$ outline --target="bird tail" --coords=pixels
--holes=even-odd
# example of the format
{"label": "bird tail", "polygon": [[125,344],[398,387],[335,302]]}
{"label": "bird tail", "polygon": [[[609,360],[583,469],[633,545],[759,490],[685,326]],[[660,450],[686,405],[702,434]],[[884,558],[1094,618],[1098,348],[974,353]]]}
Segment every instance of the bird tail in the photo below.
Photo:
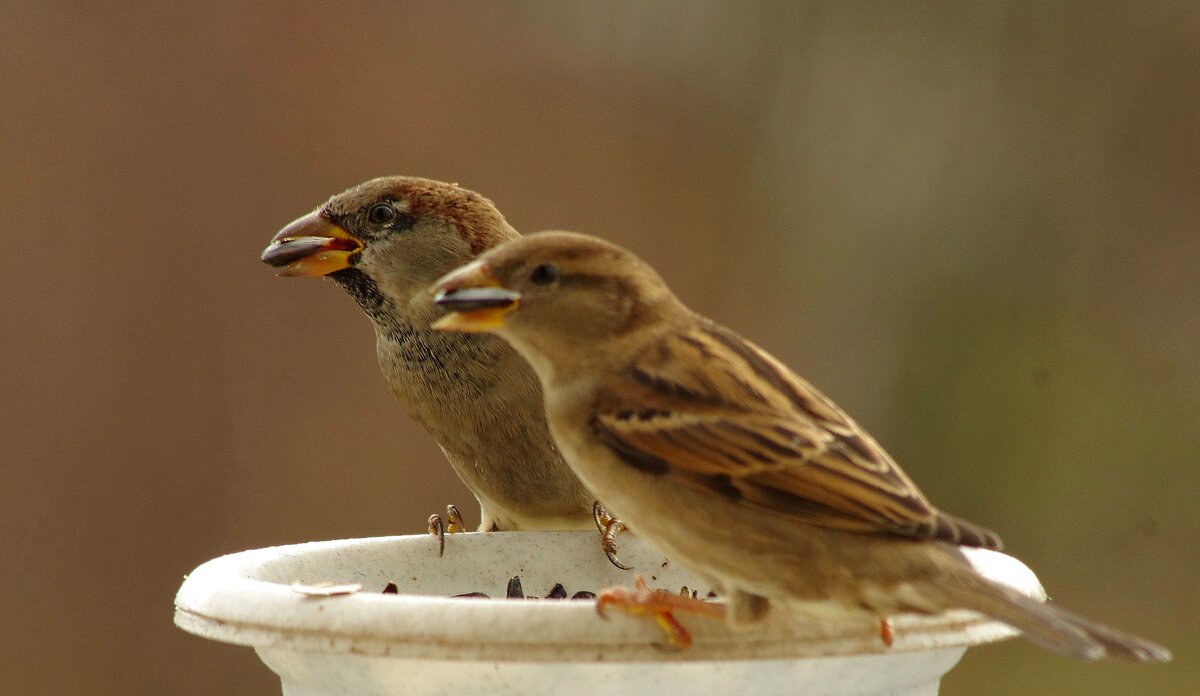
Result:
{"label": "bird tail", "polygon": [[1057,607],[1034,600],[1014,590],[978,576],[960,578],[940,584],[939,588],[954,606],[975,610],[1020,630],[1027,639],[1049,650],[1071,657],[1087,660],[1115,657],[1140,662],[1167,662],[1173,657],[1170,651],[1157,644],[1096,623]]}

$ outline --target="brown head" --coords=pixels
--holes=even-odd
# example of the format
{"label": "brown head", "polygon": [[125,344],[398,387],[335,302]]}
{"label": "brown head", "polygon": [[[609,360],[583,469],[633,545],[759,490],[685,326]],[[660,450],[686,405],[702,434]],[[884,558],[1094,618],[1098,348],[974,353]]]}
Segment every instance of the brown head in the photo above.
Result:
{"label": "brown head", "polygon": [[422,178],[393,176],[370,180],[332,197],[316,210],[290,223],[275,235],[261,257],[264,262],[281,269],[281,276],[313,277],[328,276],[344,287],[373,319],[387,323],[399,317],[428,315],[427,287],[439,276],[469,261],[488,248],[519,236],[489,200],[474,192],[452,184]]}
{"label": "brown head", "polygon": [[506,243],[482,255],[479,259],[441,278],[433,288],[436,304],[452,312],[434,324],[436,329],[471,333],[490,332],[504,337],[545,376],[543,368],[577,366],[614,362],[620,354],[637,349],[663,329],[691,319],[691,313],[676,299],[657,272],[629,251],[598,238],[569,232],[543,232]]}

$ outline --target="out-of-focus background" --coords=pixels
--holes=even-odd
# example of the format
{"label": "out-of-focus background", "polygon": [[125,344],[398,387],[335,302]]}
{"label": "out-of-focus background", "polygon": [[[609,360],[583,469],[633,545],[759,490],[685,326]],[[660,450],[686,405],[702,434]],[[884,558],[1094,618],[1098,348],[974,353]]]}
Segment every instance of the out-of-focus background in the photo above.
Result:
{"label": "out-of-focus background", "polygon": [[944,694],[1189,693],[1199,681],[1200,532],[1200,90],[1200,6],[1195,3],[653,3],[369,3],[352,7],[298,3],[152,3],[101,7],[92,3],[4,2],[0,16],[0,219],[4,235],[0,300],[0,694],[277,694],[278,682],[248,649],[202,641],[172,627],[172,597],[185,572],[219,553],[306,540],[416,532],[448,501],[478,512],[429,439],[400,413],[377,371],[369,323],[332,283],[276,278],[257,256],[276,229],[353,183],[395,172],[456,181],[492,198],[518,229],[567,228],[600,234],[634,249],[659,268],[685,301],[759,342],[833,396],[878,437],[941,507],[997,529],[1064,606],[1168,644],[1178,656],[1170,666],[1074,663],[1016,641],[972,651],[944,683]]}

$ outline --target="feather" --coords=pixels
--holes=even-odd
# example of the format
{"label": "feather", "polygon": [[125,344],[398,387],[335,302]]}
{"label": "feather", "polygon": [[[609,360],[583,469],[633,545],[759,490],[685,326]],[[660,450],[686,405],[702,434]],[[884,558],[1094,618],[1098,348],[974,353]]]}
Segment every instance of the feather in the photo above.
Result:
{"label": "feather", "polygon": [[794,521],[844,531],[892,534],[999,550],[1001,543],[995,533],[936,510],[886,452],[830,400],[765,352],[725,328],[706,322],[670,334],[642,353],[623,376],[600,392],[593,430],[621,461],[644,471],[676,476],[680,482],[740,499],[749,509]]}

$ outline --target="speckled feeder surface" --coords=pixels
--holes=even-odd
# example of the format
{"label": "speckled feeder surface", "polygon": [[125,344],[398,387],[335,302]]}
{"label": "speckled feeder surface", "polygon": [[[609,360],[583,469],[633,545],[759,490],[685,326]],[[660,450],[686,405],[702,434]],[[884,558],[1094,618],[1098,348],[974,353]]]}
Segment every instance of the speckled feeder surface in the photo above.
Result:
{"label": "speckled feeder surface", "polygon": [[[424,535],[317,542],[242,552],[208,561],[189,575],[176,596],[175,623],[186,631],[215,640],[254,647],[263,661],[281,677],[285,696],[370,695],[507,696],[511,694],[650,695],[693,694],[936,695],[940,677],[958,662],[967,647],[1014,636],[1014,629],[963,610],[934,617],[898,616],[892,620],[895,642],[885,647],[874,622],[820,622],[776,610],[758,630],[733,634],[719,620],[682,615],[696,642],[690,650],[667,650],[663,633],[654,622],[611,611],[609,621],[598,617],[592,600],[504,599],[509,579],[519,575],[526,595],[546,596],[558,582],[570,593],[632,583],[636,572],[656,587],[676,591],[684,584],[703,593],[709,590],[633,535],[621,536],[621,558],[635,570],[625,572],[609,564],[592,532],[518,532],[448,535],[445,556],[439,558],[436,540]],[[1035,575],[1015,558],[981,550],[970,555],[983,574],[1034,596],[1044,597]],[[292,585],[359,584],[362,590],[343,596],[305,596]],[[449,597],[479,591],[496,599]],[[389,581],[397,584],[400,594],[382,594]]]}

